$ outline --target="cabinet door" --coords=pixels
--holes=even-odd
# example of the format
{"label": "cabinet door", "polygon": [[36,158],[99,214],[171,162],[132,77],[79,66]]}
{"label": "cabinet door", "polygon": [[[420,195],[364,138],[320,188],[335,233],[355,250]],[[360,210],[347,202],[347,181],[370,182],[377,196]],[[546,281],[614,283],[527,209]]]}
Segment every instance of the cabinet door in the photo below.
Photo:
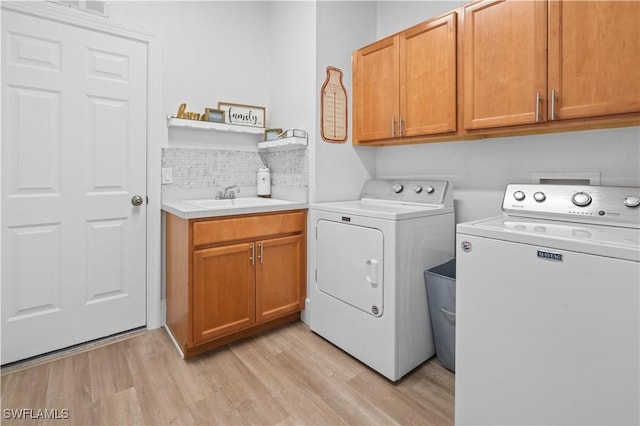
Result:
{"label": "cabinet door", "polygon": [[359,50],[354,53],[353,63],[354,129],[355,133],[353,140],[355,144],[366,141],[391,138],[399,134],[399,58],[398,37],[394,36],[383,40]]}
{"label": "cabinet door", "polygon": [[304,307],[306,259],[303,234],[261,241],[257,243],[256,284],[256,322],[269,320],[286,314],[298,311]]}
{"label": "cabinet door", "polygon": [[456,20],[457,14],[453,12],[439,19],[414,27],[400,35],[400,115],[401,119],[400,136],[416,136],[456,131]]}
{"label": "cabinet door", "polygon": [[543,98],[546,92],[547,84],[546,42],[547,2],[543,1],[481,1],[464,7],[463,37],[464,61],[464,121],[466,129],[476,129],[534,123],[546,119],[543,106]]}
{"label": "cabinet door", "polygon": [[549,92],[554,89],[556,96],[554,108],[555,116],[549,119],[563,119],[596,116],[640,111],[640,2],[606,1],[585,2],[551,1],[549,8]]}
{"label": "cabinet door", "polygon": [[255,323],[255,277],[252,254],[254,253],[254,243],[244,243],[208,249],[197,250],[193,252],[193,338],[194,342],[200,342],[238,330],[242,329]]}

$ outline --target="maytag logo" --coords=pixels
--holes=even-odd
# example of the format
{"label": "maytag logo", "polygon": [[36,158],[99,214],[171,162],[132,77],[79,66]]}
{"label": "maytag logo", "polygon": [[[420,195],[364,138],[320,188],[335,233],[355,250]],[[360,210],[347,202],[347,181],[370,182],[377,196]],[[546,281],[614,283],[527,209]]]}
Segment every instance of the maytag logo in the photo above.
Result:
{"label": "maytag logo", "polygon": [[538,250],[537,252],[537,256],[545,259],[558,261],[562,262],[563,260],[563,255],[559,253],[548,252],[546,251]]}

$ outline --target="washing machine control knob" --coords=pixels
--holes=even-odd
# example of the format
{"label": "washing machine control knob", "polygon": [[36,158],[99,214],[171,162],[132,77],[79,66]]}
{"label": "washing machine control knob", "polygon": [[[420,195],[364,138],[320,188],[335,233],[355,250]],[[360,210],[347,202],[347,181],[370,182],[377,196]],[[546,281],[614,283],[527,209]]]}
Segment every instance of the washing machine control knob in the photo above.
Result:
{"label": "washing machine control knob", "polygon": [[588,206],[591,202],[592,201],[592,197],[588,194],[585,192],[578,192],[574,194],[573,193],[572,200],[573,204],[580,207],[584,207]]}
{"label": "washing machine control knob", "polygon": [[398,183],[396,184],[394,184],[392,188],[395,193],[401,193],[404,188],[402,184]]}
{"label": "washing machine control knob", "polygon": [[636,196],[630,196],[624,198],[624,204],[629,207],[636,207],[640,206],[640,197]]}
{"label": "washing machine control knob", "polygon": [[544,202],[546,199],[546,195],[542,192],[535,192],[533,196],[536,202]]}
{"label": "washing machine control knob", "polygon": [[429,186],[426,188],[425,189],[428,194],[432,194],[435,190],[433,186]]}
{"label": "washing machine control knob", "polygon": [[418,185],[416,185],[415,187],[414,185],[414,189],[413,187],[415,193],[419,194],[423,190],[422,186]]}
{"label": "washing machine control knob", "polygon": [[513,195],[516,200],[519,201],[523,201],[525,198],[525,193],[522,191],[515,191]]}

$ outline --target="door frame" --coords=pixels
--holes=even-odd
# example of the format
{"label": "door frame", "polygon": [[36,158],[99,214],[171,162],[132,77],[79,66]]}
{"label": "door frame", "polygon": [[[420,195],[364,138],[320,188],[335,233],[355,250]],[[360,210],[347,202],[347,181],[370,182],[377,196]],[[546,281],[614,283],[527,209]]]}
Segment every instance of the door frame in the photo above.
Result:
{"label": "door frame", "polygon": [[[147,45],[147,72],[146,169],[146,194],[147,198],[146,223],[146,329],[155,329],[164,325],[166,316],[166,306],[162,294],[161,231],[161,185],[160,181],[161,151],[164,123],[161,111],[161,80],[160,37],[156,34],[146,31],[129,27],[112,21],[107,18],[45,1],[39,2],[2,2],[1,11],[10,11],[77,27],[82,29],[104,33],[141,42]],[[2,171],[0,162],[0,176]]]}

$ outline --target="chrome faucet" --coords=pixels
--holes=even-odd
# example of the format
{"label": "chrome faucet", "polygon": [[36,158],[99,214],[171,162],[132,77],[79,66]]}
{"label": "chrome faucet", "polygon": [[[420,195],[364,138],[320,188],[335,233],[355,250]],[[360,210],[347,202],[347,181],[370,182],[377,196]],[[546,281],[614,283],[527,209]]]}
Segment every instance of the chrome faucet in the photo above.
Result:
{"label": "chrome faucet", "polygon": [[226,187],[225,186],[224,192],[219,190],[216,196],[216,199],[235,199],[236,197],[236,192],[239,193],[240,189],[239,185],[234,185]]}

